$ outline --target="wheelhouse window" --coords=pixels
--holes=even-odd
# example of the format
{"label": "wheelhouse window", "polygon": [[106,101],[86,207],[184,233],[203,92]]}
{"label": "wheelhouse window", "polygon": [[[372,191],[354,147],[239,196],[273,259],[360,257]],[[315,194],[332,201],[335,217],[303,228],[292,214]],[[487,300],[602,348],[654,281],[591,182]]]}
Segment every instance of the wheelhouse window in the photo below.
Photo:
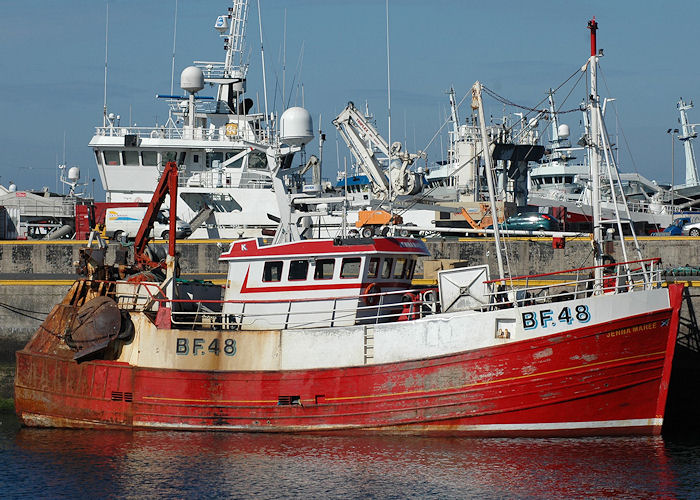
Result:
{"label": "wheelhouse window", "polygon": [[340,278],[358,278],[360,273],[361,258],[343,258],[341,266]]}
{"label": "wheelhouse window", "polygon": [[96,162],[98,166],[102,166],[102,157],[99,151],[95,151],[96,161]]}
{"label": "wheelhouse window", "polygon": [[318,259],[316,263],[314,275],[314,279],[320,280],[329,279],[333,278],[335,259]]}
{"label": "wheelhouse window", "polygon": [[105,150],[107,151],[103,151],[104,160],[104,164],[107,165],[112,166],[116,166],[120,164],[119,161],[119,152],[117,151],[111,151]]}
{"label": "wheelhouse window", "polygon": [[139,166],[139,155],[138,151],[123,151],[122,154],[123,164],[127,166]]}
{"label": "wheelhouse window", "polygon": [[308,260],[292,260],[290,263],[288,278],[289,281],[293,281],[306,280],[308,272],[309,263]]}
{"label": "wheelhouse window", "polygon": [[223,156],[223,152],[207,152],[206,155],[206,168],[212,168],[214,165],[213,161],[217,161],[222,164],[224,160]]}
{"label": "wheelhouse window", "polygon": [[369,262],[368,271],[368,278],[376,278],[378,275],[379,270],[380,258],[376,257],[372,257]]}
{"label": "wheelhouse window", "polygon": [[[242,157],[227,165],[227,168],[241,168],[243,161],[243,157]],[[230,151],[225,153],[225,160],[227,161],[231,158],[237,155],[242,151],[240,150],[233,150],[235,151]]]}
{"label": "wheelhouse window", "polygon": [[392,258],[388,258],[383,261],[383,263],[381,271],[381,278],[386,279],[390,278],[391,274],[391,271],[393,260]]}
{"label": "wheelhouse window", "polygon": [[160,164],[161,166],[165,166],[168,162],[175,162],[177,161],[178,153],[177,151],[166,151],[161,153],[161,160]]}
{"label": "wheelhouse window", "polygon": [[406,264],[407,260],[406,258],[397,258],[396,263],[394,267],[393,278],[398,279],[403,279],[407,270]]}
{"label": "wheelhouse window", "polygon": [[142,151],[141,154],[142,166],[158,166],[158,156],[156,151]]}
{"label": "wheelhouse window", "polygon": [[283,262],[281,261],[270,261],[265,263],[263,273],[263,282],[277,282],[281,281]]}
{"label": "wheelhouse window", "polygon": [[248,154],[248,168],[253,169],[267,169],[268,164],[267,163],[267,155],[263,152],[257,151],[253,151]]}
{"label": "wheelhouse window", "polygon": [[408,266],[406,275],[406,279],[413,279],[414,274],[417,261],[413,259],[409,259]]}

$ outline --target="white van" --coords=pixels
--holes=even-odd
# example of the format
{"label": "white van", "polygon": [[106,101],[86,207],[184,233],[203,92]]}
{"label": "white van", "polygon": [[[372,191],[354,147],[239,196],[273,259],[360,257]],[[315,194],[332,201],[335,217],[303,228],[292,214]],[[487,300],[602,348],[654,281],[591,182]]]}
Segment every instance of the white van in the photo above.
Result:
{"label": "white van", "polygon": [[[118,207],[106,209],[105,218],[105,236],[114,240],[135,238],[138,233],[139,228],[147,211],[147,207]],[[166,210],[161,210],[157,215],[152,232],[150,236],[157,238],[168,239],[170,230],[169,223],[169,212]],[[176,239],[185,238],[192,234],[191,226],[186,222],[176,217]]]}

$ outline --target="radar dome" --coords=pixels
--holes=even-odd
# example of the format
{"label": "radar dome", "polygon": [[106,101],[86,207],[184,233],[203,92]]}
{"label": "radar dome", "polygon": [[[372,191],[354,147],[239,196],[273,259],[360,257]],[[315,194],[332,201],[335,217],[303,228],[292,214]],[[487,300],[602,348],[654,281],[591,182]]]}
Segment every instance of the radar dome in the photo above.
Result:
{"label": "radar dome", "polygon": [[193,66],[189,66],[184,69],[181,74],[181,88],[186,91],[192,93],[196,93],[204,88],[204,76],[202,71],[200,68]]}
{"label": "radar dome", "polygon": [[80,171],[79,167],[75,166],[74,166],[69,169],[68,174],[68,179],[72,182],[77,182],[80,178]]}
{"label": "radar dome", "polygon": [[570,130],[568,125],[566,124],[562,124],[558,126],[557,132],[560,139],[565,139],[569,138],[570,134]]}
{"label": "radar dome", "polygon": [[305,109],[301,107],[294,107],[287,109],[282,115],[280,129],[282,141],[287,144],[301,146],[311,141],[314,137],[312,119],[310,113]]}
{"label": "radar dome", "polygon": [[14,184],[11,180],[10,183],[8,187],[8,191],[12,193],[16,192],[17,188],[16,184]]}

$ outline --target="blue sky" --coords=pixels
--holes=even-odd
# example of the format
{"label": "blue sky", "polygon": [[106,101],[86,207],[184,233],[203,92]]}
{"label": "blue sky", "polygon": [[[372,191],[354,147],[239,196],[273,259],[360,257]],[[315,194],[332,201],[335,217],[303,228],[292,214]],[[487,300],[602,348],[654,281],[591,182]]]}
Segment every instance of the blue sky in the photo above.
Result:
{"label": "blue sky", "polygon": [[[453,84],[460,99],[476,80],[518,104],[533,106],[542,101],[548,88],[558,86],[586,61],[589,51],[587,22],[594,14],[599,23],[598,46],[603,49],[601,93],[615,98],[616,119],[608,127],[619,132],[621,169],[665,182],[671,182],[671,140],[665,129],[678,126],[677,98],[700,99],[700,66],[697,53],[697,26],[700,21],[700,1],[566,1],[544,0],[483,2],[448,0],[390,0],[392,140],[406,140],[409,150],[423,149],[441,124],[448,107],[445,91]],[[0,185],[13,180],[20,189],[56,188],[56,164],[63,158],[63,144],[68,165],[80,165],[85,180],[98,177],[88,142],[102,117],[106,0],[30,0],[23,2],[0,0],[0,64],[4,71],[0,84],[2,99]],[[287,91],[293,104],[302,104],[299,82],[303,83],[304,105],[327,134],[324,177],[336,177],[336,135],[331,121],[350,99],[358,105],[368,101],[381,133],[387,136],[385,0],[261,0],[269,96],[281,113],[282,46],[285,9],[287,17]],[[108,108],[126,120],[145,126],[163,122],[168,110],[154,95],[170,91],[174,0],[110,0]],[[225,0],[178,0],[178,13],[175,91],[181,70],[195,60],[222,60],[223,46],[212,25],[231,3]],[[256,1],[251,0],[248,36],[250,52],[249,93],[262,92]],[[486,99],[487,116],[519,111]],[[684,168],[681,145],[675,145],[675,179],[680,182]],[[562,107],[569,109],[580,103],[585,89],[579,85]],[[428,151],[430,160],[440,160],[442,155],[439,137]],[[576,113],[566,118],[574,131],[581,119]],[[700,109],[689,111],[690,122],[700,122]],[[351,157],[342,141],[338,147],[340,158]],[[97,199],[102,197],[98,178],[95,191]]]}

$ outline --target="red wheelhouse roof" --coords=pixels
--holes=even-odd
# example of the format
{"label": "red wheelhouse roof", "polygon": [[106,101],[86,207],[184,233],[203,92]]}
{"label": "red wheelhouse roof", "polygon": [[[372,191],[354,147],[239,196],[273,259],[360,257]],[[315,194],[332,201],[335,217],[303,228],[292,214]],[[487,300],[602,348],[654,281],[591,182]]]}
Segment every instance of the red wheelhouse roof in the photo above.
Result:
{"label": "red wheelhouse roof", "polygon": [[221,254],[220,260],[243,259],[250,258],[295,256],[306,257],[316,257],[324,255],[369,254],[373,253],[418,255],[425,256],[430,255],[425,244],[422,240],[413,238],[391,238],[383,237],[371,239],[348,239],[342,240],[338,239],[308,240],[272,245],[263,245],[261,239],[252,239],[237,241],[233,243],[227,252]]}

